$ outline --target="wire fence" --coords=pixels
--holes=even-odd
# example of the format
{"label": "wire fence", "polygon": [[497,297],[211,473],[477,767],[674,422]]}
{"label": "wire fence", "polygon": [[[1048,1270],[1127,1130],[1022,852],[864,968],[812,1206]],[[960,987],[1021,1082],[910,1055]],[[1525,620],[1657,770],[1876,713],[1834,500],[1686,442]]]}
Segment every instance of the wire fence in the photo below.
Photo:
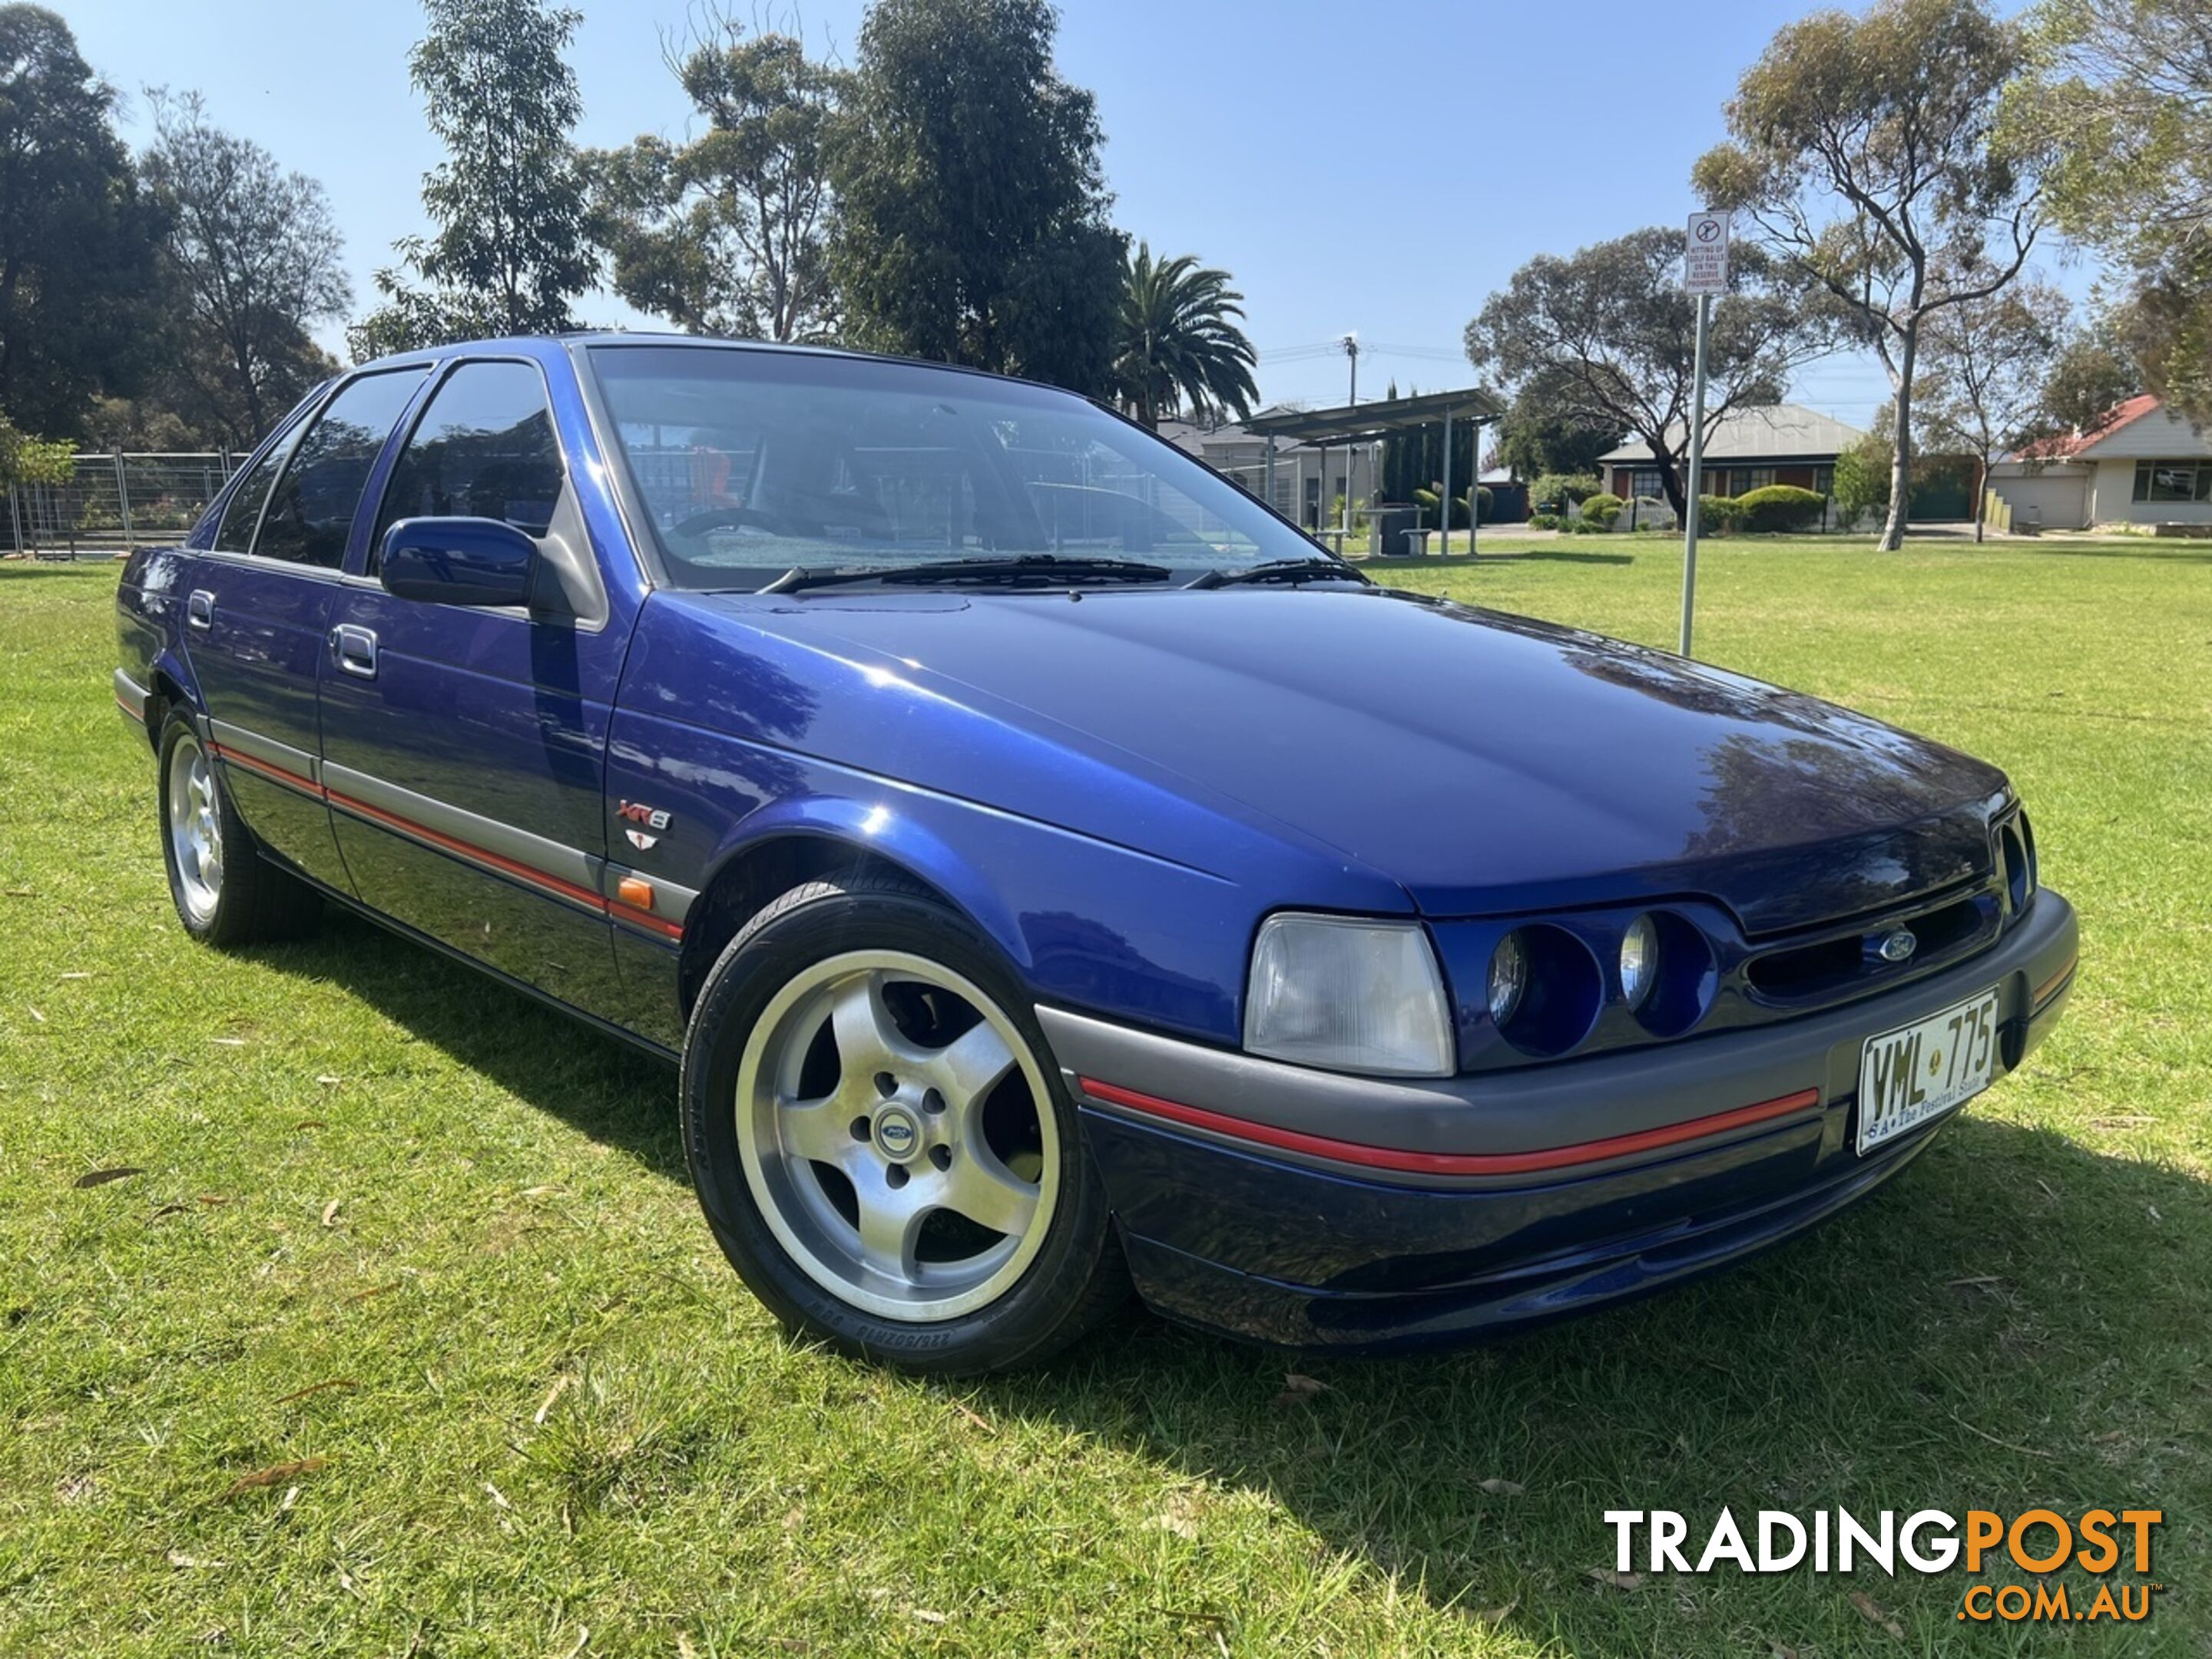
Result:
{"label": "wire fence", "polygon": [[76,454],[69,482],[57,484],[21,484],[9,489],[4,515],[0,514],[0,545],[35,557],[64,559],[113,557],[142,545],[161,545],[179,542],[204,513],[243,456],[228,453],[112,453]]}

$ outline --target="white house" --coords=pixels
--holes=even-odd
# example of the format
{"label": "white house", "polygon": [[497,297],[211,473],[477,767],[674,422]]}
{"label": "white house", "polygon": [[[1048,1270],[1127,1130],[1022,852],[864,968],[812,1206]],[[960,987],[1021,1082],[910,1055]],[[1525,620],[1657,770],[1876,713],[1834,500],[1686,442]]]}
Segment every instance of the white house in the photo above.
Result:
{"label": "white house", "polygon": [[2128,398],[2086,431],[2033,444],[1990,469],[1990,489],[2011,507],[2014,528],[2071,529],[2115,524],[2212,526],[2212,437],[2164,408],[2154,396]]}

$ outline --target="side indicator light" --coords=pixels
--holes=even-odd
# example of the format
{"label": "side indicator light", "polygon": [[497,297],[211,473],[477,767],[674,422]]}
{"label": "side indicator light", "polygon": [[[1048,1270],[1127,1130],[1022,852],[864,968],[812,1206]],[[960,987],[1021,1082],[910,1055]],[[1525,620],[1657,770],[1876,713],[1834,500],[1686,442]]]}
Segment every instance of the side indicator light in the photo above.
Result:
{"label": "side indicator light", "polygon": [[627,877],[618,881],[617,897],[622,903],[635,908],[650,912],[654,908],[654,889],[650,882],[636,877]]}

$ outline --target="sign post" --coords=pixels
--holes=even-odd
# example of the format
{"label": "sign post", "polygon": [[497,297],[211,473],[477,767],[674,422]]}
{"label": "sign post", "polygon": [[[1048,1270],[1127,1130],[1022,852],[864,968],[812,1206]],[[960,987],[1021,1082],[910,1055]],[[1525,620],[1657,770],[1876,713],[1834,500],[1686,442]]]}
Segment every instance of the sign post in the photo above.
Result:
{"label": "sign post", "polygon": [[1706,212],[1692,216],[1688,222],[1684,273],[1684,291],[1697,297],[1697,314],[1685,514],[1685,558],[1679,650],[1686,658],[1692,653],[1697,549],[1700,524],[1707,346],[1713,297],[1727,293],[1730,222],[1727,214]]}

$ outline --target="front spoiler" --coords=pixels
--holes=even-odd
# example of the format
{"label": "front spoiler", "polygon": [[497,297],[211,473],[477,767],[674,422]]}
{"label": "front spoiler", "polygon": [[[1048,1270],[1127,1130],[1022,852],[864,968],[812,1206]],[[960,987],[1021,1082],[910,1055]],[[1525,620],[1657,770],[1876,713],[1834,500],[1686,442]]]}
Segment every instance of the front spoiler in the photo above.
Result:
{"label": "front spoiler", "polygon": [[[2049,891],[1996,947],[1942,975],[1838,1011],[1643,1050],[1426,1083],[1361,1080],[1262,1061],[1053,1010],[1040,1011],[1121,1226],[1139,1288],[1159,1310],[1194,1323],[1290,1346],[1383,1350],[1529,1323],[1642,1293],[1735,1260],[1809,1226],[1865,1194],[1919,1153],[1940,1125],[1935,1122],[1862,1159],[1853,1148],[1859,1046],[1867,1036],[1908,1023],[1995,984],[2001,998],[1999,1077],[2016,1067],[2054,1024],[2070,990],[2078,929],[2069,905]],[[1334,1143],[1407,1155],[1407,1168],[1380,1167],[1314,1150]],[[1537,1173],[1487,1174],[1485,1157],[1548,1156]],[[1205,1115],[1172,1120],[1128,1103],[1132,1097],[1191,1104]],[[1424,1172],[1457,1156],[1470,1173]],[[1548,1150],[1538,1137],[1544,1115],[1553,1122]],[[1779,1109],[1744,1119],[1749,1102]]]}

